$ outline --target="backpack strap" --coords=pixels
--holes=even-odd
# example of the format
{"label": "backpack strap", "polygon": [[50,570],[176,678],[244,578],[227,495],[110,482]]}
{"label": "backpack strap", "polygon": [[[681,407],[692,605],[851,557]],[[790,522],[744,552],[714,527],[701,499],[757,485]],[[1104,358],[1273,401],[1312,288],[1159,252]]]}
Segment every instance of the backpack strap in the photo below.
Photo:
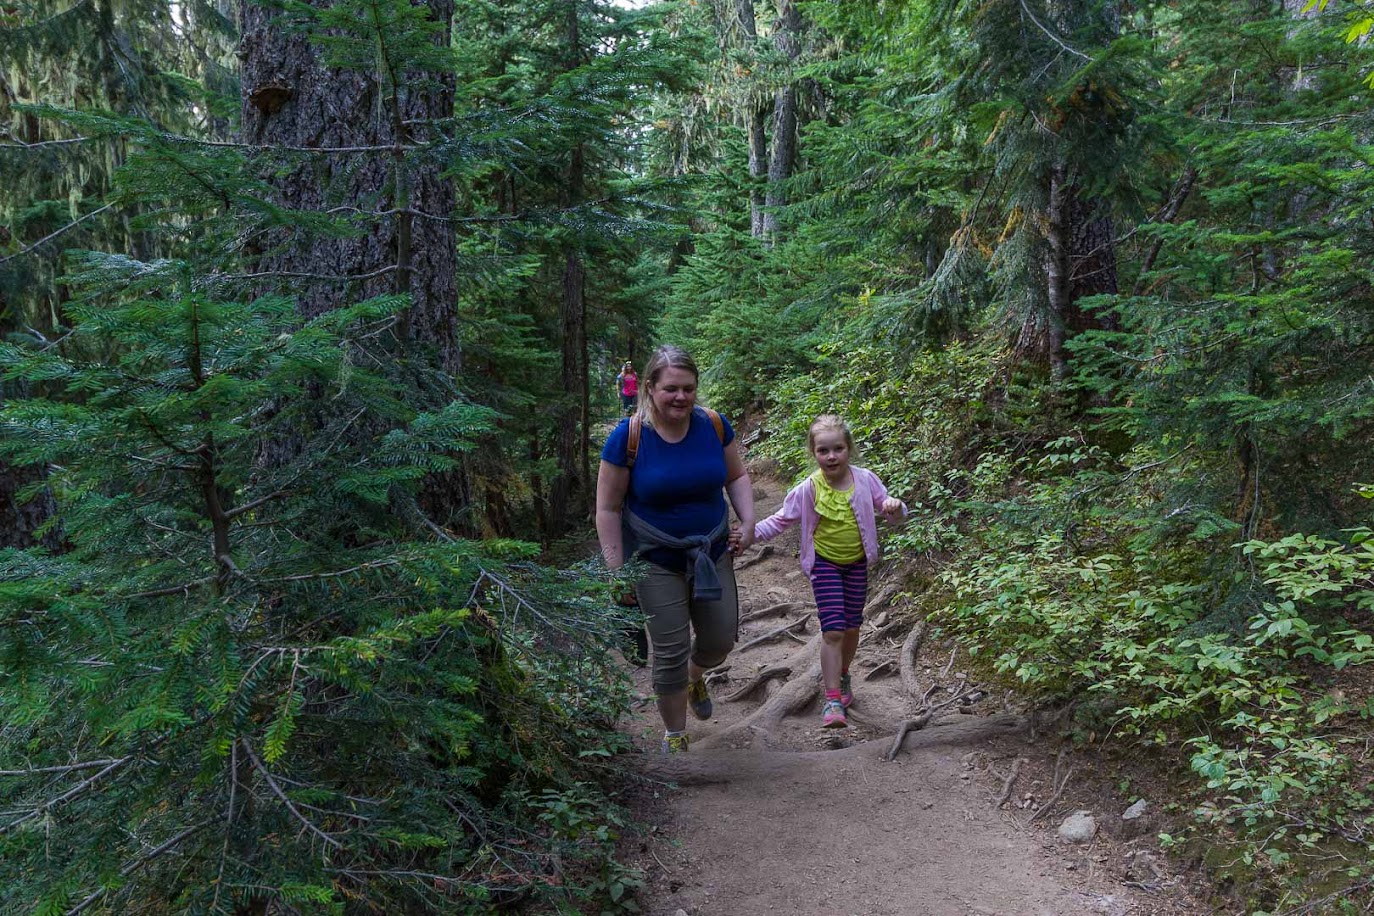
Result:
{"label": "backpack strap", "polygon": [[[637,457],[642,431],[642,417],[636,412],[630,419],[627,433],[626,456],[627,460],[626,465],[627,470],[633,468]],[[711,423],[723,447],[725,443],[725,434],[724,421],[717,411],[707,408],[698,408],[704,413]]]}
{"label": "backpack strap", "polygon": [[626,466],[627,470],[632,469],[636,461],[642,430],[642,419],[638,412],[631,416],[629,421],[626,451],[627,462]]}

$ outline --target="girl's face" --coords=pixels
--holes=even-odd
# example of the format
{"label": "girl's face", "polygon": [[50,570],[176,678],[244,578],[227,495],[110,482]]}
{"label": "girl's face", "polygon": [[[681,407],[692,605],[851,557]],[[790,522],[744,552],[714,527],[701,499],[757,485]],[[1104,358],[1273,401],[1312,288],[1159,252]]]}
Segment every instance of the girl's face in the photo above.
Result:
{"label": "girl's face", "polygon": [[688,370],[674,367],[667,367],[659,375],[658,381],[648,387],[655,413],[658,418],[669,423],[679,423],[689,419],[695,404],[698,383],[695,375]]}
{"label": "girl's face", "polygon": [[849,450],[845,435],[841,430],[825,429],[813,434],[813,455],[819,466],[828,476],[842,473],[849,464]]}

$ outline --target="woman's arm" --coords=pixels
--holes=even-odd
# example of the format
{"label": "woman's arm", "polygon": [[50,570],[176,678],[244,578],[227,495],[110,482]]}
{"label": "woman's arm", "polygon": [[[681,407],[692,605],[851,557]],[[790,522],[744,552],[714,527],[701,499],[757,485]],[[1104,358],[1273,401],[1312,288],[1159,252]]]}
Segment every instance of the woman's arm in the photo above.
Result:
{"label": "woman's arm", "polygon": [[628,468],[618,466],[602,460],[600,464],[597,481],[595,523],[602,554],[608,567],[613,570],[618,569],[624,564],[621,518],[622,507],[629,485],[630,472]]}
{"label": "woman's arm", "polygon": [[736,552],[742,552],[750,546],[754,539],[755,511],[752,482],[740,456],[736,439],[731,441],[724,449],[726,469],[726,491],[740,521],[740,529],[738,538],[731,538]]}

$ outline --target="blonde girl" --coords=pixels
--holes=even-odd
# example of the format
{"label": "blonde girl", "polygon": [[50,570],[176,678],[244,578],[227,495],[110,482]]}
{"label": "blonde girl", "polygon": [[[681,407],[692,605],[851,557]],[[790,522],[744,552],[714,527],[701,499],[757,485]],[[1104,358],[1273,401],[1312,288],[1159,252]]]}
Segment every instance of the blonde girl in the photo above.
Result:
{"label": "blonde girl", "polygon": [[880,556],[876,522],[877,514],[896,524],[908,513],[904,503],[890,495],[875,473],[850,463],[855,451],[852,435],[841,417],[827,413],[816,418],[808,429],[808,448],[819,468],[787,494],[782,509],[755,525],[754,540],[761,542],[773,538],[796,523],[801,522],[800,562],[813,587],[823,638],[821,661],[825,700],[822,713],[823,728],[847,727],[846,708],[854,701],[849,670],[857,649],[866,596],[868,569]]}

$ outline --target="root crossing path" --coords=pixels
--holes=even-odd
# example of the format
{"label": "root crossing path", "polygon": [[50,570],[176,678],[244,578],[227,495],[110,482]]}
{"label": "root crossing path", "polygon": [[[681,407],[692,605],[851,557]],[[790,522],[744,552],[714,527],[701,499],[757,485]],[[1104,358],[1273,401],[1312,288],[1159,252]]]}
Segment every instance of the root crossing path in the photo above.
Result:
{"label": "root crossing path", "polygon": [[[1066,801],[1032,825],[1036,803],[1028,800],[1029,779],[1007,787],[1007,777],[1032,750],[1026,719],[981,696],[947,646],[922,645],[918,621],[889,606],[895,591],[889,570],[872,584],[865,633],[853,673],[856,699],[847,730],[820,729],[818,631],[809,585],[798,568],[795,530],[780,538],[770,556],[740,566],[742,615],[755,614],[741,626],[739,645],[773,633],[731,657],[709,682],[716,712],[710,722],[689,721],[691,752],[667,757],[658,753],[660,726],[651,703],[647,670],[635,675],[645,700],[633,725],[649,782],[640,816],[655,826],[636,855],[649,880],[641,910],[653,916],[972,916],[1046,916],[1171,914],[1189,911],[1135,887],[1107,865],[1098,841],[1071,849],[1059,843],[1055,828],[1074,808]],[[784,487],[764,478],[755,491],[761,517],[780,503]],[[892,761],[886,760],[903,725],[910,727]],[[804,630],[788,626],[806,612],[812,615]]]}

